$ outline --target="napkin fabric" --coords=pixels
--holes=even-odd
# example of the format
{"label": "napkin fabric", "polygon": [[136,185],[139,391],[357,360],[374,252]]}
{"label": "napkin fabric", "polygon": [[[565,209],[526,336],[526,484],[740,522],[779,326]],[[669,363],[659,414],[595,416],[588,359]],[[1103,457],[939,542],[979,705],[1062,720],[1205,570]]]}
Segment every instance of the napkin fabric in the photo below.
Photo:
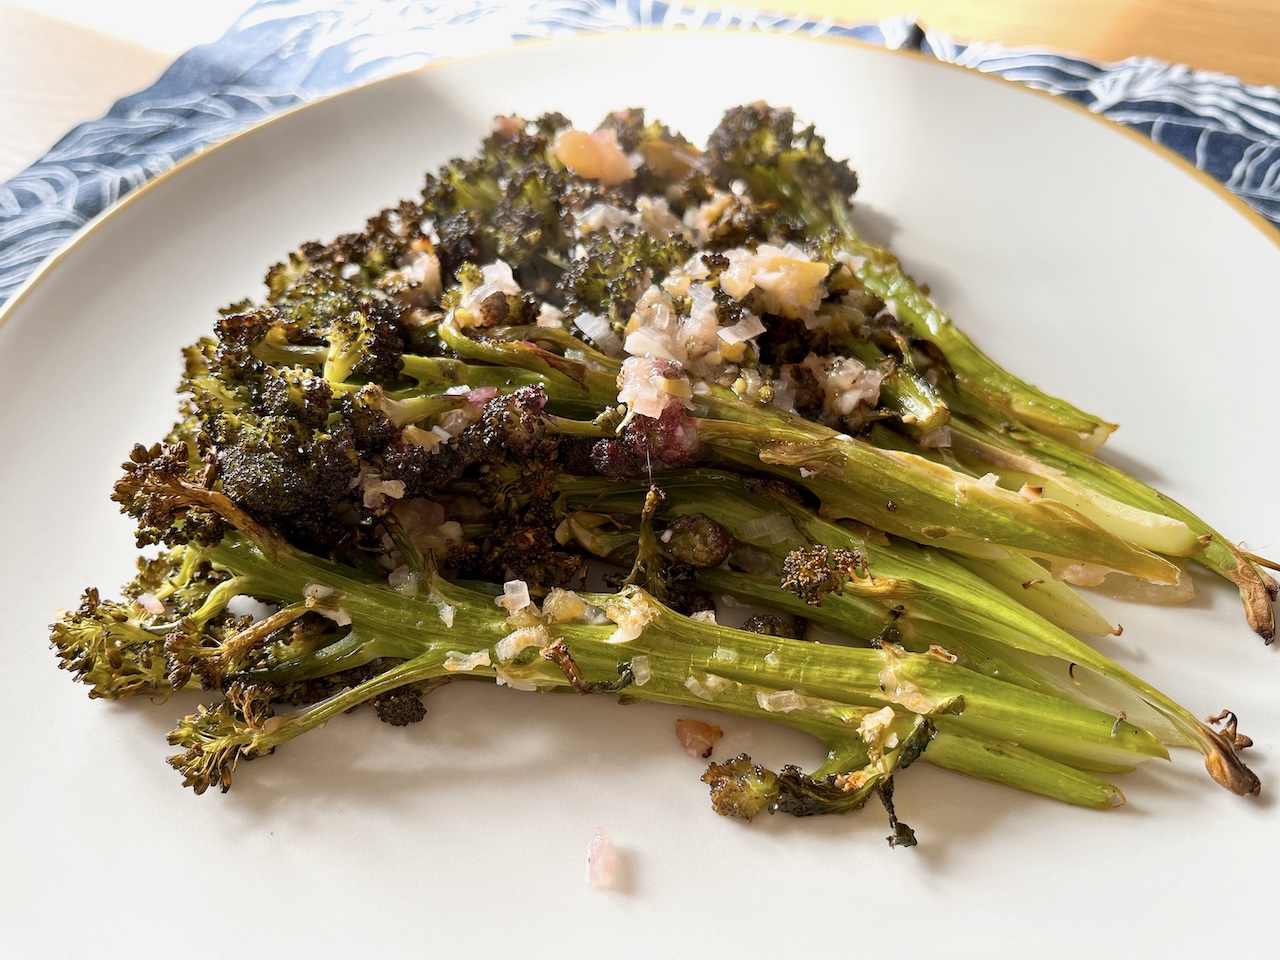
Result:
{"label": "napkin fabric", "polygon": [[500,49],[527,39],[552,39],[589,31],[654,30],[744,30],[848,38],[924,54],[1076,100],[1097,113],[1136,130],[1213,176],[1267,219],[1280,226],[1280,90],[1247,85],[1236,78],[1139,58],[1107,65],[1033,49],[1014,49],[986,43],[957,44],[902,17],[867,26],[803,20],[738,8],[707,9],[640,0],[537,0],[517,8],[491,0],[422,5],[404,0],[258,0],[219,41],[183,53],[150,88],[118,101],[105,117],[75,127],[39,161],[0,187],[0,305],[12,296],[45,259],[64,246],[83,225],[125,195],[185,157],[292,106],[430,63]]}

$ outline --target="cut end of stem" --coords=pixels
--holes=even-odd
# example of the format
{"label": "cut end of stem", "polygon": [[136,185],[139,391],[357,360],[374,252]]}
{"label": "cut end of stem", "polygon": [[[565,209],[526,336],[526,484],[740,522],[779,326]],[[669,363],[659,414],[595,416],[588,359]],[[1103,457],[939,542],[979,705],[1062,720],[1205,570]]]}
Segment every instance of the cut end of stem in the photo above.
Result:
{"label": "cut end of stem", "polygon": [[1219,749],[1208,751],[1205,756],[1205,767],[1213,779],[1235,794],[1240,796],[1249,795],[1256,796],[1260,794],[1261,784],[1259,778],[1240,760],[1233,747],[1220,735],[1210,731],[1209,736],[1219,745]]}

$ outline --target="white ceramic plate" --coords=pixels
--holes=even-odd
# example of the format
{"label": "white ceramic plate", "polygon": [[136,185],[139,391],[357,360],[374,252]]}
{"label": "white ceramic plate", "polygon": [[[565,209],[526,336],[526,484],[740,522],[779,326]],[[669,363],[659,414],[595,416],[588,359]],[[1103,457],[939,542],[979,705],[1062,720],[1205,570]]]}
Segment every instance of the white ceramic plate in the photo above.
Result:
{"label": "white ceramic plate", "polygon": [[[30,955],[82,956],[111,946],[209,957],[229,943],[264,955],[307,945],[320,955],[365,955],[395,947],[436,955],[704,955],[732,942],[753,951],[1041,956],[1272,953],[1279,944],[1270,885],[1280,829],[1271,798],[1278,776],[1280,660],[1246,629],[1233,590],[1201,576],[1197,601],[1178,609],[1104,605],[1127,629],[1104,649],[1203,715],[1230,706],[1257,743],[1249,758],[1266,785],[1261,798],[1235,798],[1211,783],[1190,751],[1121,779],[1129,805],[1106,813],[1076,810],[918,766],[898,779],[898,811],[920,837],[917,849],[888,849],[879,809],[840,819],[728,821],[710,811],[700,769],[674,742],[671,710],[457,685],[430,697],[428,721],[400,731],[355,714],[240,769],[231,794],[192,795],[165,764],[164,734],[190,703],[94,703],[56,667],[45,625],[90,583],[110,591],[132,575],[132,532],[107,499],[118,465],[133,441],[158,439],[171,421],[181,345],[207,330],[218,306],[259,291],[264,268],[301,242],[360,227],[369,214],[417,191],[423,171],[474,146],[494,112],[560,110],[586,125],[617,106],[640,105],[697,139],[728,105],[759,98],[792,105],[859,167],[861,215],[987,349],[1030,380],[1122,423],[1108,454],[1262,552],[1280,553],[1280,509],[1270,487],[1278,459],[1268,428],[1278,393],[1280,250],[1265,226],[1180,164],[1070,105],[924,59],[851,44],[739,35],[593,38],[523,48],[382,83],[288,115],[182,166],[95,223],[9,310],[0,329],[0,489],[5,668],[0,674],[4,788],[0,802],[0,938]],[[730,720],[724,754],[748,748],[769,764],[817,759],[811,743]],[[585,847],[601,825],[622,853],[622,890],[601,894],[584,884]]]}

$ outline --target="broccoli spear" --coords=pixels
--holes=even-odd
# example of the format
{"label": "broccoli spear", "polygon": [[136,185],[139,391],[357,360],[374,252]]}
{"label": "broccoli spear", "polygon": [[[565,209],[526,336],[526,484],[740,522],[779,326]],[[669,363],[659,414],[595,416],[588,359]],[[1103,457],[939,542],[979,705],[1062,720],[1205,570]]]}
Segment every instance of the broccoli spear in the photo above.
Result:
{"label": "broccoli spear", "polygon": [[[216,545],[185,547],[215,569],[230,572],[245,593],[282,606],[301,604],[343,628],[321,648],[285,635],[267,639],[253,663],[238,666],[225,648],[219,682],[229,697],[181,721],[171,739],[185,750],[172,761],[194,789],[226,788],[239,761],[261,756],[353,707],[411,684],[463,677],[497,679],[512,686],[601,692],[618,690],[619,668],[632,680],[623,688],[630,698],[719,710],[786,723],[838,744],[848,740],[850,721],[879,714],[878,726],[862,740],[874,750],[900,718],[946,716],[960,734],[985,738],[1011,724],[1021,731],[1025,745],[1065,763],[1112,766],[1165,755],[1151,735],[1105,714],[971,675],[945,660],[895,649],[859,650],[762,636],[683,617],[634,586],[615,594],[563,594],[559,602],[502,611],[489,597],[428,574],[413,595],[365,578],[340,565],[297,551],[273,560],[243,534],[231,533]],[[291,713],[272,698],[277,691],[370,664],[392,664]],[[1079,792],[1060,795],[1047,784],[1038,791],[1077,803],[1086,799]],[[1098,786],[1091,803],[1112,803],[1114,791]],[[173,646],[158,634],[149,653]],[[866,773],[873,781],[884,777],[887,769],[878,766]],[[848,775],[869,766],[864,756]]]}
{"label": "broccoli spear", "polygon": [[849,198],[857,188],[857,180],[847,166],[826,154],[825,141],[810,127],[797,128],[793,112],[757,103],[729,110],[709,139],[703,162],[715,181],[726,188],[735,180],[744,181],[754,202],[775,205],[802,222],[811,234],[837,233],[833,243],[851,256],[854,272],[870,291],[895,305],[897,317],[910,326],[915,336],[935,344],[945,356],[958,388],[989,407],[1078,448],[1091,451],[1101,444],[1115,427],[1021,381],[985,355],[906,273],[893,253],[858,236],[850,217]]}

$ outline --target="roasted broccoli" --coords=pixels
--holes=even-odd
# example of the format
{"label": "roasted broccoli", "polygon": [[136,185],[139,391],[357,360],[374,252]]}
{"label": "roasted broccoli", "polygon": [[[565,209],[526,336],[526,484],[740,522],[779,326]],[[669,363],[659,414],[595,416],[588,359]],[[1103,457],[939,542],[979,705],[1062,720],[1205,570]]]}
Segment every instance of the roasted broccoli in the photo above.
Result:
{"label": "roasted broccoli", "polygon": [[[1114,629],[1054,572],[1087,568],[1167,584],[1191,558],[1237,582],[1256,630],[1270,637],[1275,589],[1261,559],[1237,550],[1194,515],[1089,454],[1111,427],[1022,383],[979,352],[904,273],[893,255],[856,235],[851,219],[857,175],[788,111],[754,103],[728,111],[703,150],[635,109],[613,113],[592,132],[559,115],[498,118],[475,156],[455,159],[427,176],[421,195],[380,212],[359,232],[304,245],[267,271],[264,296],[230,305],[186,352],[177,422],[161,442],[133,447],[113,494],[151,554],[116,602],[91,589],[51,626],[59,662],[101,698],[202,691],[208,702],[172,731],[173,765],[197,792],[228,789],[238,767],[361,705],[395,727],[423,721],[428,693],[456,679],[699,708],[788,725],[818,738],[828,755],[818,768],[767,770],[746,755],[713,761],[705,774],[716,812],[745,819],[773,811],[803,816],[856,810],[875,794],[888,812],[891,845],[916,842],[892,801],[898,776],[916,760],[1086,807],[1122,802],[1109,777],[1178,745],[1199,749],[1212,776],[1236,794],[1257,793],[1260,783],[1238,757],[1248,739],[1204,721],[1077,637]],[[1106,696],[1091,701],[1073,685],[1079,670],[1101,676]]]}

